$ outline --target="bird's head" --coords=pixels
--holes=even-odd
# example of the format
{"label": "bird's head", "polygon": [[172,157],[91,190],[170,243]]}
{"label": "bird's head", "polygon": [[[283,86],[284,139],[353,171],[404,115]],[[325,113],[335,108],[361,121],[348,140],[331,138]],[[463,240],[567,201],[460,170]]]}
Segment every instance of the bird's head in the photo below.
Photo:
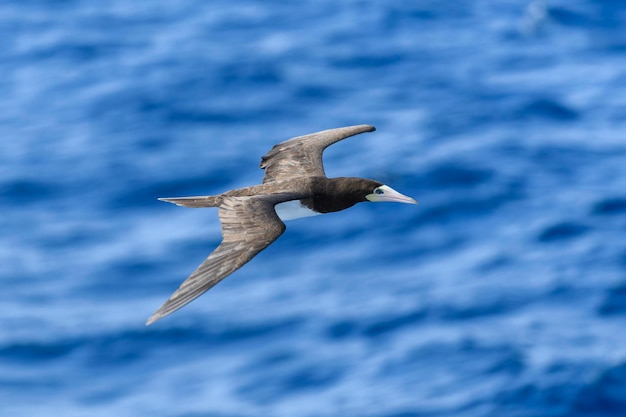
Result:
{"label": "bird's head", "polygon": [[417,201],[396,191],[390,187],[378,181],[361,178],[341,177],[339,178],[323,179],[319,184],[321,192],[316,193],[318,196],[313,198],[314,209],[319,212],[324,213],[338,211],[351,207],[360,202],[395,202],[411,204],[417,204]]}
{"label": "bird's head", "polygon": [[374,181],[373,181],[369,189],[369,193],[365,195],[365,199],[371,202],[394,202],[410,204],[419,204],[416,200],[412,198],[402,194],[388,186]]}

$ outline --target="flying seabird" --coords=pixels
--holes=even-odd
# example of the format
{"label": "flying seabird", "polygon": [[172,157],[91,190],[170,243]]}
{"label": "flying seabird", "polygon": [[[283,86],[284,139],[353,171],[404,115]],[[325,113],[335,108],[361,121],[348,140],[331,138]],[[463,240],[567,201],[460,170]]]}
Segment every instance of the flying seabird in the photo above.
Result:
{"label": "flying seabird", "polygon": [[415,200],[398,192],[378,181],[351,177],[328,178],[325,174],[322,159],[324,149],[339,141],[361,133],[374,131],[375,127],[368,125],[358,125],[327,130],[291,139],[276,145],[262,158],[260,166],[265,172],[262,184],[229,191],[215,196],[202,196],[158,199],[181,206],[195,208],[206,207],[217,207],[222,230],[222,242],[147,321],[147,325],[172,313],[195,299],[242,266],[277,239],[287,229],[283,221],[292,219],[344,210],[360,202],[393,202],[417,204]]}

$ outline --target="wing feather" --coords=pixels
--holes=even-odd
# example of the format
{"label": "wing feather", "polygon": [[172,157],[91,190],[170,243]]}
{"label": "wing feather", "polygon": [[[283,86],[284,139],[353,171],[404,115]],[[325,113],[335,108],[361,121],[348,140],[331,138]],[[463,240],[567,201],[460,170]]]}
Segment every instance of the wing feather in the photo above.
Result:
{"label": "wing feather", "polygon": [[260,166],[265,172],[263,183],[265,183],[297,177],[325,176],[322,159],[323,150],[336,142],[361,133],[375,131],[374,127],[370,125],[357,125],[346,127],[326,130],[291,139],[276,145],[262,158]]}
{"label": "wing feather", "polygon": [[180,286],[164,304],[146,321],[148,325],[174,312],[198,297],[249,261],[278,238],[285,231],[286,227],[275,212],[274,207],[277,203],[301,198],[301,194],[293,193],[283,193],[271,195],[261,195],[245,197],[224,197],[219,209],[219,216],[222,226],[223,241],[205,260]]}

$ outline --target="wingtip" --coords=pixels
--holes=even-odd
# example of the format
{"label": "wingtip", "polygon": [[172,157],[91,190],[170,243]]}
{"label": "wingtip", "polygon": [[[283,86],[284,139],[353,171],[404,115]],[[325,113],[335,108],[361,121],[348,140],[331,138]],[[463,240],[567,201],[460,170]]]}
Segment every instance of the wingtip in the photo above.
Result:
{"label": "wingtip", "polygon": [[361,125],[348,126],[345,128],[338,128],[341,129],[349,129],[358,132],[354,134],[358,134],[368,132],[372,132],[376,130],[376,127],[372,125],[366,124],[359,124]]}
{"label": "wingtip", "polygon": [[145,325],[148,326],[164,317],[164,315],[160,313],[161,308],[154,313],[146,320]]}
{"label": "wingtip", "polygon": [[186,197],[182,197],[180,198],[157,198],[157,200],[164,202],[170,203],[180,207],[190,207],[190,202],[193,201],[193,198]]}

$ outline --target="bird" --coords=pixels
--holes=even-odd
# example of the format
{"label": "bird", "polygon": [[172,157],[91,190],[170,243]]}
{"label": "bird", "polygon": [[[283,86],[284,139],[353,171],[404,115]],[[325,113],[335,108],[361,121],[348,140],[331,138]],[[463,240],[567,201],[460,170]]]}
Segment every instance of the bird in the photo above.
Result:
{"label": "bird", "polygon": [[210,289],[219,282],[240,268],[284,233],[286,229],[284,221],[321,214],[341,211],[361,202],[393,202],[417,204],[416,200],[400,193],[379,181],[364,178],[348,177],[328,178],[325,173],[322,158],[324,150],[332,144],[358,134],[375,131],[375,127],[370,125],[357,125],[325,130],[293,138],[277,144],[261,159],[260,168],[265,170],[261,184],[225,192],[220,195],[165,198],[159,200],[190,208],[217,207],[221,224],[222,240],[218,247],[201,263],[170,297],[145,323],[149,325],[183,307]]}

